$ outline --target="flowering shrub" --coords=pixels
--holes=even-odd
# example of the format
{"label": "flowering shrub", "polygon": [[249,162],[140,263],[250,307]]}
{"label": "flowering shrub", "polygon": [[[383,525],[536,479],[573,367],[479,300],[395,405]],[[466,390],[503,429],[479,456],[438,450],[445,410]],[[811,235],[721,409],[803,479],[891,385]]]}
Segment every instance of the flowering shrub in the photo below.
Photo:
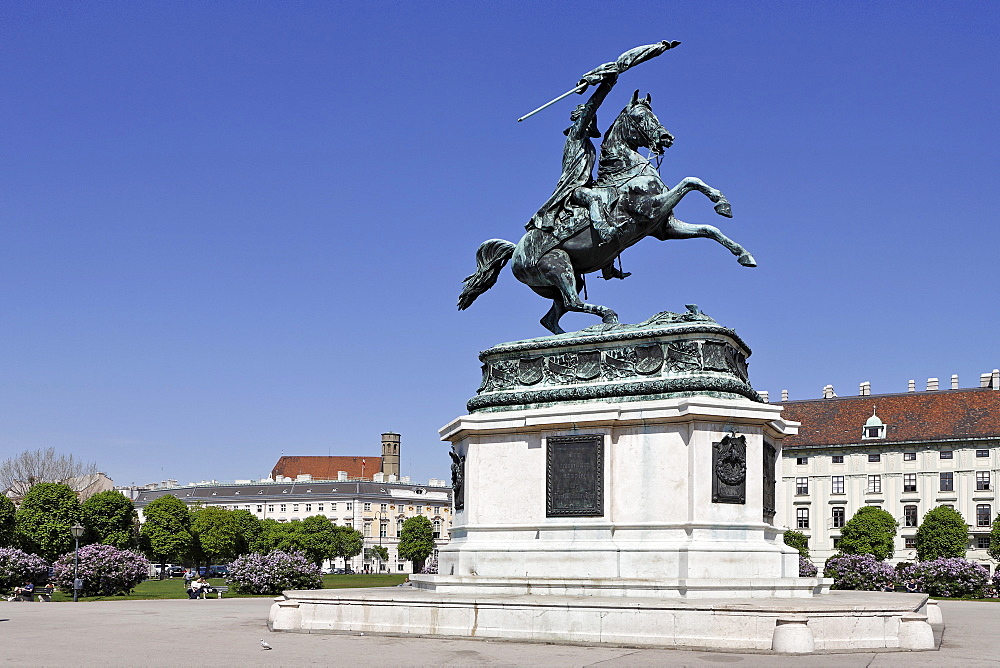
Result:
{"label": "flowering shrub", "polygon": [[817,567],[807,558],[799,554],[799,577],[814,577],[817,575],[818,571]]}
{"label": "flowering shrub", "polygon": [[824,576],[835,579],[831,589],[879,591],[891,585],[895,579],[895,572],[893,567],[869,554],[853,555],[838,554],[827,560],[825,565]]}
{"label": "flowering shrub", "polygon": [[42,583],[48,581],[48,564],[40,557],[15,548],[0,548],[0,591],[7,592],[18,586],[25,584],[29,580],[33,583]]}
{"label": "flowering shrub", "polygon": [[438,561],[436,557],[432,557],[426,561],[423,567],[420,571],[421,574],[438,574]]}
{"label": "flowering shrub", "polygon": [[322,588],[322,578],[319,567],[300,552],[291,552],[275,551],[268,554],[253,553],[242,556],[230,563],[227,581],[237,592],[247,594],[277,594],[287,590],[316,589]]}
{"label": "flowering shrub", "polygon": [[992,577],[992,584],[994,591],[993,593],[997,596],[1000,591],[1000,569],[997,570]]}
{"label": "flowering shrub", "polygon": [[[131,550],[121,550],[110,545],[92,544],[79,548],[79,576],[83,581],[82,596],[111,596],[122,593],[129,593],[136,586],[146,579],[149,571],[149,562],[143,555]],[[69,552],[53,563],[55,585],[66,591],[72,591],[74,576],[74,552]]]}
{"label": "flowering shrub", "polygon": [[948,597],[983,597],[989,582],[989,573],[982,565],[956,557],[943,557],[932,560],[920,562],[909,568],[908,578],[913,577],[917,582],[919,590],[933,596]]}

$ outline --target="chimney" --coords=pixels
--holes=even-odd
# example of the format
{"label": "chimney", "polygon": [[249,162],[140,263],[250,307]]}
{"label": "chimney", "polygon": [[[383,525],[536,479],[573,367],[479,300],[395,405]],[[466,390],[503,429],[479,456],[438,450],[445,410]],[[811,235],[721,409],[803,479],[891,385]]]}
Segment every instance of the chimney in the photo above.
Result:
{"label": "chimney", "polygon": [[926,388],[927,391],[935,391],[939,389],[939,378],[928,378]]}
{"label": "chimney", "polygon": [[769,403],[769,392],[765,390],[761,391],[759,391],[758,394],[761,399],[763,403]]}
{"label": "chimney", "polygon": [[837,396],[832,385],[826,385],[823,389],[823,398],[826,399],[834,398]]}
{"label": "chimney", "polygon": [[870,381],[865,381],[860,384],[859,389],[859,396],[869,396],[871,393],[871,385]]}
{"label": "chimney", "polygon": [[908,392],[915,392],[915,380],[911,379],[908,382]]}
{"label": "chimney", "polygon": [[400,472],[400,434],[392,432],[386,432],[381,434],[382,446],[382,472],[388,475],[394,475],[399,476]]}
{"label": "chimney", "polygon": [[348,473],[345,471],[338,471],[337,478],[338,481],[347,481],[348,479]]}
{"label": "chimney", "polygon": [[995,390],[1000,390],[1000,369],[993,369],[991,377],[991,388]]}
{"label": "chimney", "polygon": [[990,387],[991,377],[991,373],[985,373],[980,375],[980,388],[986,388]]}
{"label": "chimney", "polygon": [[959,389],[959,382],[958,375],[956,374],[952,374],[951,379],[951,390],[955,390]]}
{"label": "chimney", "polygon": [[781,392],[781,401],[783,402],[787,402],[789,397],[788,390],[784,388]]}

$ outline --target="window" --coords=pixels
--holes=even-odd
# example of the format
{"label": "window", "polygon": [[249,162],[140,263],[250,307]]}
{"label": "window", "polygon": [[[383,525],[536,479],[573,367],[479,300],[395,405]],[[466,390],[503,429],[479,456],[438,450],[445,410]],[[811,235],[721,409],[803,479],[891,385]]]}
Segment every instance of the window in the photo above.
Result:
{"label": "window", "polygon": [[347,504],[346,502],[346,511],[351,512],[353,509],[353,504],[352,502],[348,502]]}
{"label": "window", "polygon": [[881,493],[881,479],[880,475],[868,475],[868,493]]}
{"label": "window", "polygon": [[363,506],[363,512],[370,512],[372,504],[370,503],[364,503]]}
{"label": "window", "polygon": [[330,504],[330,508],[331,512],[336,512],[337,508],[337,504],[334,502]]}
{"label": "window", "polygon": [[293,512],[298,512],[299,510],[299,504],[293,504]]}
{"label": "window", "polygon": [[809,508],[798,508],[796,512],[797,516],[797,529],[805,529],[809,528]]}
{"label": "window", "polygon": [[916,536],[904,536],[904,544],[905,548],[910,549],[916,549]]}
{"label": "window", "polygon": [[917,492],[917,475],[914,473],[907,473],[909,474],[904,474],[903,487],[904,492]]}
{"label": "window", "polygon": [[883,438],[885,427],[884,425],[874,425],[872,426],[866,426],[864,429],[864,438],[869,439],[874,439]]}
{"label": "window", "polygon": [[988,458],[989,456],[989,451],[986,449],[977,449],[976,452],[976,457],[979,458]]}
{"label": "window", "polygon": [[806,465],[807,463],[808,458],[806,457],[797,457],[796,462],[797,465]]}
{"label": "window", "polygon": [[808,495],[808,477],[796,477],[796,495]]}
{"label": "window", "polygon": [[380,506],[380,511],[385,512],[388,510],[388,504],[384,503],[383,502]]}
{"label": "window", "polygon": [[322,513],[324,512],[324,503],[323,505],[322,503],[317,505],[317,512]]}
{"label": "window", "polygon": [[280,512],[285,513],[283,512],[287,512],[287,508],[286,504],[280,504]]}
{"label": "window", "polygon": [[371,537],[372,522],[366,520],[363,524],[363,535],[366,537]]}
{"label": "window", "polygon": [[987,534],[987,536],[976,536],[976,548],[981,550],[988,549],[990,545],[990,538]]}
{"label": "window", "polygon": [[433,538],[437,539],[441,538],[441,523],[440,519],[435,519],[433,523]]}
{"label": "window", "polygon": [[831,481],[831,494],[845,494],[845,480],[844,476],[832,476]]}
{"label": "window", "polygon": [[379,537],[381,538],[388,538],[388,522],[380,522]]}
{"label": "window", "polygon": [[833,455],[832,458],[832,463],[835,464],[843,464],[844,462],[844,456],[842,455]]}
{"label": "window", "polygon": [[434,507],[433,510],[434,515],[440,515],[441,513],[441,507]]}
{"label": "window", "polygon": [[986,491],[990,490],[990,471],[981,471],[976,473],[976,479],[977,491]]}
{"label": "window", "polygon": [[424,509],[424,507],[422,506],[416,506],[416,513],[418,514],[422,514]]}
{"label": "window", "polygon": [[953,459],[953,451],[940,451],[940,459],[944,460],[947,459]]}
{"label": "window", "polygon": [[268,505],[268,512],[273,513],[275,508],[275,506],[273,505]]}
{"label": "window", "polygon": [[977,504],[976,508],[977,522],[977,526],[982,527],[989,527],[991,524],[991,508],[990,504]]}
{"label": "window", "polygon": [[917,527],[918,523],[917,506],[913,505],[904,506],[904,527]]}
{"label": "window", "polygon": [[880,453],[874,453],[868,455],[868,459],[869,463],[880,462]]}
{"label": "window", "polygon": [[397,522],[397,536],[401,536],[401,535],[403,528],[404,521],[400,518]]}
{"label": "window", "polygon": [[903,461],[916,461],[916,453],[914,452],[904,452],[903,455]]}
{"label": "window", "polygon": [[402,572],[404,569],[404,564],[402,563],[397,563],[397,571]]}
{"label": "window", "polygon": [[311,512],[312,510],[312,504],[305,504],[305,512]]}
{"label": "window", "polygon": [[258,505],[257,508],[257,513],[263,513],[263,505]]}
{"label": "window", "polygon": [[846,520],[846,509],[843,507],[832,507],[832,528],[840,528],[844,527]]}
{"label": "window", "polygon": [[954,491],[953,472],[940,472],[940,491]]}
{"label": "window", "polygon": [[842,538],[840,537],[834,537],[833,540],[833,548],[835,549],[839,549],[841,544]]}

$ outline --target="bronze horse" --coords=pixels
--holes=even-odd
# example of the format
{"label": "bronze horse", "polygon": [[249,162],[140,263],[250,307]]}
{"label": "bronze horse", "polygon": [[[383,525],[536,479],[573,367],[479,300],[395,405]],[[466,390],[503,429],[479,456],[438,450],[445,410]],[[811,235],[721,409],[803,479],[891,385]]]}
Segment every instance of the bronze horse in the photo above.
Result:
{"label": "bronze horse", "polygon": [[[658,155],[671,146],[674,138],[661,124],[651,109],[651,97],[640,98],[636,90],[630,102],[615,120],[602,143],[596,184],[592,188],[601,199],[612,233],[607,239],[597,233],[587,222],[561,240],[546,231],[530,229],[516,245],[503,239],[491,239],[481,244],[476,254],[477,271],[465,279],[458,303],[459,310],[467,309],[477,297],[494,285],[503,267],[512,259],[512,270],[516,278],[541,296],[552,300],[552,306],[540,322],[547,329],[555,334],[565,333],[558,321],[569,310],[599,315],[604,323],[617,324],[617,314],[608,307],[584,302],[580,297],[585,274],[608,268],[622,251],[649,235],[663,241],[703,237],[715,240],[737,256],[739,264],[749,267],[757,266],[754,258],[744,247],[726,236],[715,226],[684,223],[673,216],[672,210],[686,194],[698,190],[715,203],[715,212],[726,217],[732,217],[730,205],[722,192],[693,177],[686,177],[673,188],[668,188],[648,160],[637,151],[642,146]],[[578,215],[586,220],[587,212],[584,208]]]}

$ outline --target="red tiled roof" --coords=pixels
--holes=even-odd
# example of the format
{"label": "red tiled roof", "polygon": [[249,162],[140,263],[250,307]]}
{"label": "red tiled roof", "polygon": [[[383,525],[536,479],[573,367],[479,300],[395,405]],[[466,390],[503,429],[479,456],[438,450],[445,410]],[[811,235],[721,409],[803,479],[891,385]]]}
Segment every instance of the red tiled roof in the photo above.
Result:
{"label": "red tiled roof", "polygon": [[272,471],[271,477],[284,476],[294,479],[301,474],[310,474],[315,480],[337,480],[339,471],[346,471],[349,479],[371,479],[372,475],[382,471],[382,458],[378,456],[281,456]]}
{"label": "red tiled roof", "polygon": [[785,402],[782,418],[802,423],[798,435],[787,437],[784,441],[785,448],[821,445],[836,445],[862,443],[862,428],[874,411],[886,426],[885,439],[870,440],[874,443],[989,437],[1000,437],[1000,391],[985,389],[943,390],[884,395],[859,396]]}

